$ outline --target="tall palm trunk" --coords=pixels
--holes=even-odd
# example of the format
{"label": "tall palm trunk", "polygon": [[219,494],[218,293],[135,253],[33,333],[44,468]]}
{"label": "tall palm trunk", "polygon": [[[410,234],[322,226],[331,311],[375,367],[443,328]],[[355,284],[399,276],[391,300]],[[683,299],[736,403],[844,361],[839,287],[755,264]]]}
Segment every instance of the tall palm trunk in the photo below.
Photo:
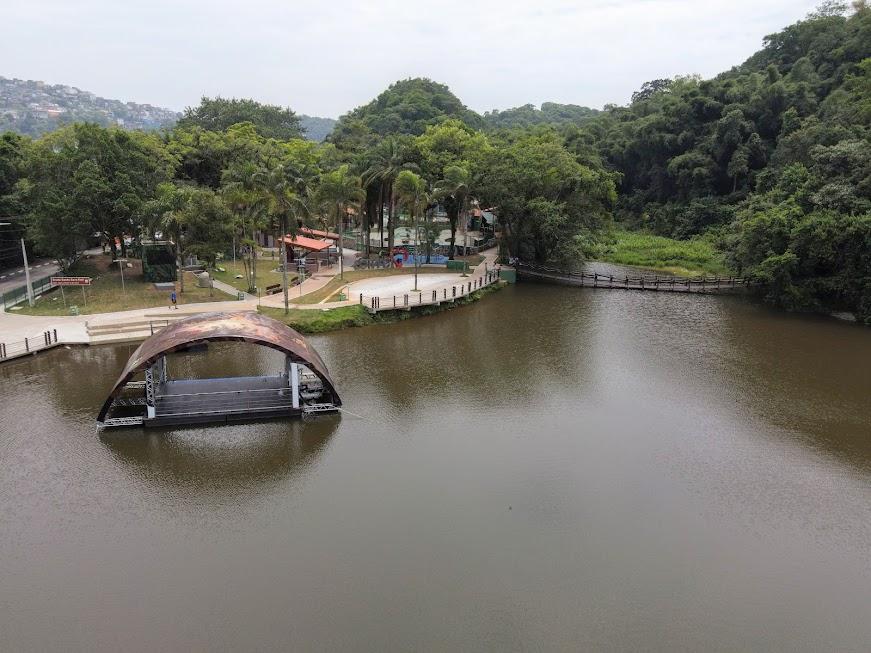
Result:
{"label": "tall palm trunk", "polygon": [[[283,296],[285,312],[286,316],[289,312],[288,280],[287,265],[287,249],[286,244],[282,240],[277,242],[281,249],[280,254],[280,260],[282,268],[282,276]],[[286,220],[282,218],[282,239],[287,232]]]}
{"label": "tall palm trunk", "polygon": [[431,242],[429,220],[429,212],[425,208],[424,213],[424,234],[426,238],[426,263],[430,265],[431,249]]}
{"label": "tall palm trunk", "polygon": [[455,255],[455,249],[456,233],[458,218],[453,208],[449,214],[450,236],[449,259],[454,261]]}
{"label": "tall palm trunk", "polygon": [[379,246],[379,251],[383,250],[384,244],[384,203],[385,199],[384,194],[384,184],[381,184],[379,191],[379,203],[378,207],[379,221],[379,231],[380,235]]}
{"label": "tall palm trunk", "polygon": [[388,191],[389,195],[388,214],[388,254],[392,259],[395,239],[394,208],[394,197],[392,183]]}
{"label": "tall palm trunk", "polygon": [[252,226],[252,241],[250,254],[251,258],[252,280],[252,287],[256,293],[256,286],[257,282],[256,275],[256,231]]}
{"label": "tall palm trunk", "polygon": [[339,234],[338,245],[339,262],[340,272],[339,277],[340,281],[343,281],[343,223],[341,208],[338,208],[337,213],[337,223],[339,223],[338,236]]}
{"label": "tall palm trunk", "polygon": [[184,291],[184,275],[183,266],[182,251],[180,243],[180,234],[176,239],[176,256],[178,272],[178,279],[180,292],[183,293]]}
{"label": "tall palm trunk", "polygon": [[412,219],[414,234],[414,290],[418,291],[418,280],[419,258],[419,249],[418,245],[419,241],[418,232],[418,225],[414,210],[412,208]]}

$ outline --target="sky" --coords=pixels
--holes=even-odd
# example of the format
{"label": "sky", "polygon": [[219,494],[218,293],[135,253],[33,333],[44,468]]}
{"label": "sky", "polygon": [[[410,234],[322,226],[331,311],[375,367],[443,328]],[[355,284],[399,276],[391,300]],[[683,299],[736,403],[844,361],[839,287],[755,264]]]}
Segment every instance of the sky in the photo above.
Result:
{"label": "sky", "polygon": [[606,103],[624,104],[646,80],[693,73],[709,78],[740,63],[761,47],[763,37],[805,17],[820,1],[786,0],[444,0],[438,2],[401,0],[0,0],[0,18],[4,25],[0,48],[0,76],[67,84],[109,98],[157,105],[178,110],[198,103],[200,96],[249,97],[317,116],[336,117],[374,98],[393,81],[409,77],[428,77],[448,85],[467,106],[479,112],[550,101],[601,108]]}

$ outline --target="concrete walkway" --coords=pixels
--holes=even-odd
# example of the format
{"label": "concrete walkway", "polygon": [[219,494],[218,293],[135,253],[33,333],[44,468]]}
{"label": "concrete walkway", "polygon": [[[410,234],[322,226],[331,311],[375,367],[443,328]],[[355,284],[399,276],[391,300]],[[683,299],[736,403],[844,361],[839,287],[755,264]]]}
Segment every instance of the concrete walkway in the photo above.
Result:
{"label": "concrete walkway", "polygon": [[246,301],[256,301],[256,296],[246,292],[239,290],[233,286],[224,282],[212,278],[212,284],[213,288],[217,289],[231,296],[238,296],[238,293],[242,292]]}
{"label": "concrete walkway", "polygon": [[[74,316],[32,316],[0,311],[0,342],[17,342],[29,338],[40,338],[44,331],[57,331],[58,341],[62,344],[92,344],[125,340],[141,339],[150,335],[149,321],[174,320],[200,313],[218,311],[230,312],[243,311],[257,311],[258,304],[274,308],[283,308],[283,293],[258,298],[246,293],[246,299],[188,304],[182,304],[175,310],[165,307],[155,307],[99,314]],[[332,268],[321,270],[298,286],[289,289],[290,297],[295,298],[321,289],[339,273],[339,266],[335,264]],[[484,275],[484,269],[493,269],[497,256],[496,249],[483,252],[485,258],[465,279],[470,281]],[[305,310],[321,310],[358,304],[360,299],[351,298],[343,302],[304,304],[291,304],[291,308]],[[126,329],[115,341],[110,335],[93,336],[88,333],[88,327],[106,331],[110,325],[117,325],[119,330]],[[215,281],[215,288],[237,294],[237,290],[227,284]],[[131,325],[142,323],[142,331],[133,331]],[[448,283],[437,286],[450,288],[452,284]]]}

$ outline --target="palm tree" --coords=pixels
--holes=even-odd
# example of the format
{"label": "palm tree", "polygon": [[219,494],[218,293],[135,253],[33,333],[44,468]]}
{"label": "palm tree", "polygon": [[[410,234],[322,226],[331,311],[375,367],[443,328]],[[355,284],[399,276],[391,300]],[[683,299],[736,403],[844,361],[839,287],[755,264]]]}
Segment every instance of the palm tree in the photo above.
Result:
{"label": "palm tree", "polygon": [[155,205],[160,217],[159,226],[163,232],[170,235],[175,245],[177,276],[180,292],[184,293],[183,256],[183,246],[182,242],[187,217],[185,213],[190,196],[186,190],[170,183],[159,184]]}
{"label": "palm tree", "polygon": [[335,227],[339,237],[339,244],[340,280],[343,280],[343,244],[344,218],[347,214],[349,209],[358,205],[365,195],[361,185],[360,178],[349,173],[349,168],[346,164],[333,171],[323,174],[317,191],[318,202],[334,215]]}
{"label": "palm tree", "polygon": [[[304,198],[308,190],[305,179],[290,165],[259,170],[254,176],[254,182],[263,194],[267,213],[278,220],[282,237],[288,234],[295,236],[298,230],[299,218],[307,214],[308,210]],[[289,312],[287,265],[287,246],[282,240],[281,245],[282,282],[285,314]]]}
{"label": "palm tree", "polygon": [[[246,162],[240,165],[229,168],[222,175],[222,193],[227,204],[238,217],[242,237],[240,241],[248,247],[247,260],[243,258],[243,263],[249,292],[255,292],[256,280],[256,231],[263,226],[263,218],[266,206],[263,195],[256,181],[260,168],[252,162]],[[252,236],[248,240],[245,236],[248,227]]]}
{"label": "palm tree", "polygon": [[379,215],[380,230],[381,236],[379,245],[383,246],[383,205],[386,200],[388,204],[388,254],[392,255],[395,225],[394,220],[395,196],[393,186],[396,177],[402,170],[416,168],[415,164],[408,163],[405,149],[396,137],[389,137],[378,146],[374,152],[375,160],[362,175],[362,182],[365,188],[376,182],[380,188]]}
{"label": "palm tree", "polygon": [[456,233],[458,221],[464,214],[470,191],[470,174],[467,168],[457,165],[451,165],[444,168],[444,179],[437,182],[435,194],[445,202],[451,229],[449,258],[454,260]]}
{"label": "palm tree", "polygon": [[415,266],[414,281],[414,291],[418,290],[419,253],[418,249],[419,235],[417,216],[425,211],[429,203],[429,197],[426,191],[426,184],[420,176],[408,170],[404,170],[397,175],[394,186],[399,204],[407,208],[411,217],[415,236],[414,245]]}

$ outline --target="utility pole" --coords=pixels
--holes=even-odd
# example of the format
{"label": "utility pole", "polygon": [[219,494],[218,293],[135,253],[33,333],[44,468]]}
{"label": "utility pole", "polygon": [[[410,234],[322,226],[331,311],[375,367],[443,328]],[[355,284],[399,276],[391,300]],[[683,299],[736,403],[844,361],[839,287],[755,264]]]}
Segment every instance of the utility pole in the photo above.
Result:
{"label": "utility pole", "polygon": [[31,284],[30,274],[24,238],[22,237],[21,242],[26,283],[27,295],[29,306],[33,307],[34,301],[33,290]]}

